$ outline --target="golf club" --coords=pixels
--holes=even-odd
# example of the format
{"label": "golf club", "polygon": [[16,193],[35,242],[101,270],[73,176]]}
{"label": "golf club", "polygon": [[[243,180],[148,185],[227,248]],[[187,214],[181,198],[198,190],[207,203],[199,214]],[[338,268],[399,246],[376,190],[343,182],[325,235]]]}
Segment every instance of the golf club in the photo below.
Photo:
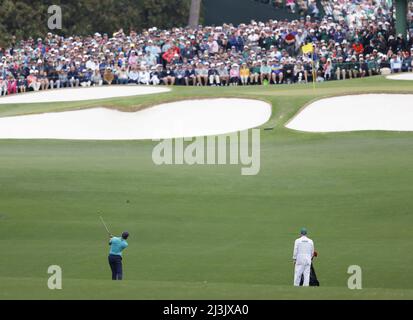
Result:
{"label": "golf club", "polygon": [[102,217],[101,215],[100,218],[103,225],[110,236],[111,233],[108,228],[105,222]]}

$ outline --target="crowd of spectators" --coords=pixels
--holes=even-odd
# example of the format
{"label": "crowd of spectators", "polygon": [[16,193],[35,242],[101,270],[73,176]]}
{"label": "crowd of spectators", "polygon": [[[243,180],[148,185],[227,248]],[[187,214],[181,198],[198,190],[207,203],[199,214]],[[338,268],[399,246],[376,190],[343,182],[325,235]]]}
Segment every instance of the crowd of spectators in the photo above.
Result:
{"label": "crowd of spectators", "polygon": [[[13,41],[9,48],[0,49],[0,96],[20,92],[46,90],[67,87],[84,87],[120,84],[205,86],[244,85],[275,85],[285,83],[303,83],[311,81],[339,80],[369,76],[390,72],[412,71],[413,39],[413,29],[406,35],[394,34],[391,11],[385,0],[348,0],[324,1],[327,15],[320,19],[306,16],[294,21],[282,21],[252,22],[235,26],[227,24],[219,26],[201,26],[197,29],[179,28],[160,30],[155,27],[138,33],[134,31],[125,33],[122,29],[112,35],[96,33],[90,36],[64,37],[50,33],[44,38]],[[302,45],[313,43],[314,53],[302,53]]]}

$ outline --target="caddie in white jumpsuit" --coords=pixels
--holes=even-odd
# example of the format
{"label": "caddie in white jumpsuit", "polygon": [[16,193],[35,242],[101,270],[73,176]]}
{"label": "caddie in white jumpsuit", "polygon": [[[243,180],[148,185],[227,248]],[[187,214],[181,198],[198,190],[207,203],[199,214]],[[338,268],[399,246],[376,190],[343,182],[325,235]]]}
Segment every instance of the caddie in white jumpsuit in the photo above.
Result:
{"label": "caddie in white jumpsuit", "polygon": [[304,227],[301,231],[301,237],[295,240],[293,256],[294,263],[295,267],[294,282],[294,286],[300,286],[300,282],[303,274],[304,276],[304,281],[303,286],[309,286],[311,266],[312,260],[314,253],[314,244],[312,240],[307,237],[307,231]]}

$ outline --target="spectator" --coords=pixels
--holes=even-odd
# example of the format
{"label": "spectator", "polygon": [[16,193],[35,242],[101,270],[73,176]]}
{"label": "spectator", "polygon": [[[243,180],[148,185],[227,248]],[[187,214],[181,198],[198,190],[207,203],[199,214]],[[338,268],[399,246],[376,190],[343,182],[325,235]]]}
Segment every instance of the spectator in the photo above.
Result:
{"label": "spectator", "polygon": [[229,72],[227,68],[223,62],[219,62],[217,71],[219,76],[221,85],[224,86],[228,86],[229,84]]}
{"label": "spectator", "polygon": [[[45,71],[41,70],[38,75],[38,81],[40,81],[40,86],[41,90],[48,90],[49,86],[49,81],[47,77],[47,75]],[[34,71],[37,73],[38,71],[39,70]]]}
{"label": "spectator", "polygon": [[264,80],[268,81],[267,82],[268,84],[271,80],[272,67],[268,66],[267,61],[263,61],[260,70],[260,78],[261,84],[264,84]]}
{"label": "spectator", "polygon": [[252,67],[250,71],[250,80],[251,84],[259,84],[261,72],[261,68],[259,64],[259,61],[254,61]]}
{"label": "spectator", "polygon": [[378,75],[379,73],[379,67],[378,63],[373,55],[371,56],[365,57],[370,59],[367,62],[367,72],[369,76]]}
{"label": "spectator", "polygon": [[295,13],[295,9],[296,5],[295,0],[286,0],[286,6],[289,10],[291,13]]}
{"label": "spectator", "polygon": [[239,65],[237,64],[233,64],[230,71],[230,85],[237,86],[239,82],[240,76]]}
{"label": "spectator", "polygon": [[412,54],[413,56],[413,47],[410,51],[410,53],[406,52],[403,53],[402,69],[400,70],[403,72],[408,72],[412,71],[413,63]]}
{"label": "spectator", "polygon": [[194,86],[196,86],[196,79],[195,70],[192,65],[188,64],[185,67],[185,85],[188,86],[192,84]]}
{"label": "spectator", "polygon": [[211,64],[209,71],[208,70],[209,83],[211,86],[215,86],[220,85],[220,79],[219,74],[216,68],[215,64]]}
{"label": "spectator", "polygon": [[13,75],[11,74],[9,74],[7,84],[7,91],[9,95],[12,94],[16,94],[17,92],[17,82]]}
{"label": "spectator", "polygon": [[159,85],[161,81],[162,73],[160,68],[162,67],[159,65],[155,67],[154,66],[151,74],[151,78],[150,83],[152,83],[154,85]]}
{"label": "spectator", "polygon": [[128,73],[128,83],[133,83],[138,84],[139,82],[139,72],[137,67],[136,66],[132,66],[130,71]]}
{"label": "spectator", "polygon": [[246,62],[243,62],[240,71],[240,76],[241,84],[243,85],[247,85],[250,77],[250,69],[248,67]]}
{"label": "spectator", "polygon": [[50,88],[50,89],[59,88],[60,88],[59,74],[54,66],[55,65],[49,65],[47,69],[48,69],[47,76]]}
{"label": "spectator", "polygon": [[92,72],[87,70],[88,69],[83,69],[79,74],[79,82],[81,87],[90,87],[92,83],[91,76],[92,78]]}
{"label": "spectator", "polygon": [[135,50],[131,50],[131,52],[130,56],[128,60],[128,64],[130,68],[133,68],[138,66],[138,55],[137,57],[136,52]]}
{"label": "spectator", "polygon": [[175,73],[171,65],[168,64],[165,71],[161,73],[161,79],[164,84],[168,86],[169,85],[174,85],[175,83],[176,78],[175,77]]}
{"label": "spectator", "polygon": [[18,89],[20,93],[25,93],[27,89],[27,81],[24,76],[25,75],[20,75],[18,81],[17,86],[18,84]]}
{"label": "spectator", "polygon": [[129,76],[125,66],[121,66],[123,67],[118,67],[116,71],[117,79],[118,84],[124,85],[129,83]]}
{"label": "spectator", "polygon": [[198,63],[196,70],[195,68],[195,73],[197,80],[197,85],[200,86],[204,86],[208,84],[208,70],[204,64],[200,63]]}
{"label": "spectator", "polygon": [[112,71],[111,67],[108,66],[105,71],[104,74],[103,79],[105,84],[111,85],[113,82],[115,78],[115,77]]}
{"label": "spectator", "polygon": [[91,78],[91,82],[93,86],[102,86],[103,84],[103,80],[100,72],[99,69],[95,69]]}
{"label": "spectator", "polygon": [[359,63],[354,55],[353,55],[350,60],[350,62],[348,65],[348,74],[350,79],[355,78],[357,78],[359,74],[359,70],[360,68]]}
{"label": "spectator", "polygon": [[300,83],[306,83],[307,81],[307,75],[303,65],[301,61],[298,61],[296,65],[294,67],[294,72],[295,82]]}
{"label": "spectator", "polygon": [[0,96],[5,96],[7,94],[8,88],[8,84],[6,79],[1,75],[0,76]]}
{"label": "spectator", "polygon": [[399,56],[395,54],[393,54],[391,59],[390,60],[390,65],[391,73],[399,73],[401,71],[402,67],[402,62]]}
{"label": "spectator", "polygon": [[72,88],[74,87],[78,87],[80,82],[79,79],[79,74],[77,68],[78,67],[72,66],[67,74],[68,82]]}
{"label": "spectator", "polygon": [[[287,84],[290,84],[294,82],[294,68],[295,60],[292,58],[288,58],[290,59],[284,59],[284,61],[282,65],[283,66],[282,73],[285,80]],[[282,80],[279,81],[282,82]]]}
{"label": "spectator", "polygon": [[35,74],[35,70],[30,70],[30,74],[27,78],[28,88],[30,88],[34,90],[35,91],[39,91],[41,86],[41,82],[40,82]]}
{"label": "spectator", "polygon": [[142,66],[140,71],[139,74],[139,82],[140,84],[149,85],[150,83],[150,78],[151,80],[150,74],[146,66]]}
{"label": "spectator", "polygon": [[[271,77],[274,84],[281,83],[283,82],[284,76],[284,65],[281,63],[280,62],[278,58],[274,58],[272,63],[271,70],[272,68]],[[283,61],[285,61],[284,57],[280,59]]]}

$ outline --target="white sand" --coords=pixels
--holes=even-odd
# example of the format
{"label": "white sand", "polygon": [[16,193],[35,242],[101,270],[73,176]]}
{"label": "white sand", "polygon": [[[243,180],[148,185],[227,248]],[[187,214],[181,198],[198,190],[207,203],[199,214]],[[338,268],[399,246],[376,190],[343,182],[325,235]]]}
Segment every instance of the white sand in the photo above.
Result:
{"label": "white sand", "polygon": [[323,99],[315,102],[309,105],[287,124],[287,127],[295,130],[311,132],[340,132],[351,131],[374,130],[399,131],[413,131],[413,94],[364,94],[358,95],[345,96]]}
{"label": "white sand", "polygon": [[4,97],[0,97],[0,104],[36,103],[57,102],[82,101],[87,100],[101,99],[133,96],[140,95],[161,93],[171,91],[167,88],[162,87],[144,86],[124,85],[122,86],[109,86],[85,88],[67,88],[35,92],[31,92],[23,94],[18,94]]}
{"label": "white sand", "polygon": [[261,125],[268,121],[271,115],[271,105],[261,101],[244,99],[212,99],[210,100],[196,100],[175,102],[160,105],[134,113],[123,112],[102,108],[98,108],[75,111],[51,113],[0,118],[0,139],[56,139],[91,140],[124,140],[147,139],[159,139],[202,136],[207,135],[224,134],[253,128]]}
{"label": "white sand", "polygon": [[394,80],[413,80],[413,73],[402,73],[400,74],[390,75],[386,77],[387,79]]}

